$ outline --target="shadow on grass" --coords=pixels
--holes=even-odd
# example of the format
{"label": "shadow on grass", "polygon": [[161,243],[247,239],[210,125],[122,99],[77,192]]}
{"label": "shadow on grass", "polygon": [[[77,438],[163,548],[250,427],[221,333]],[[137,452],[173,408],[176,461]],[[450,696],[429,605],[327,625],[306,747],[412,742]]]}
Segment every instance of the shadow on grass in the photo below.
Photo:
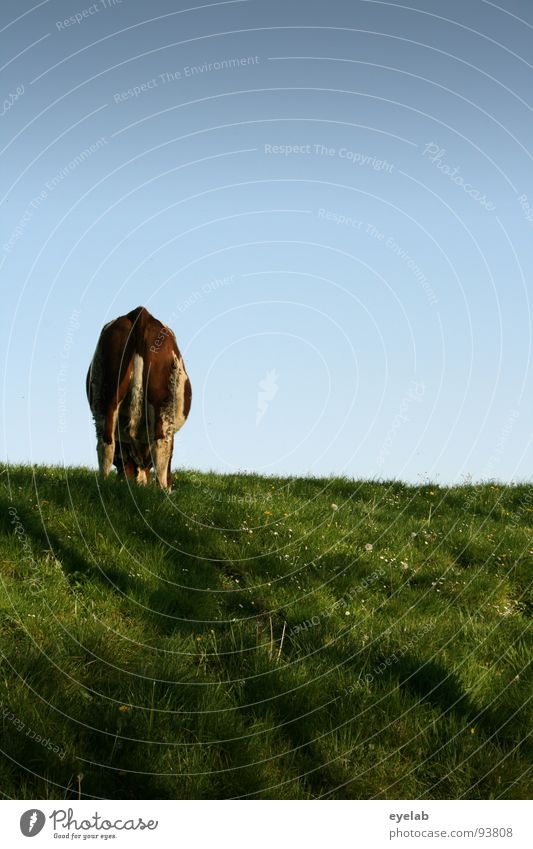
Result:
{"label": "shadow on grass", "polygon": [[[419,657],[406,655],[400,661],[396,670],[390,669],[388,676],[397,679],[401,689],[419,701],[425,702],[442,714],[448,714],[456,717],[463,727],[474,728],[477,733],[481,732],[493,741],[505,745],[520,743],[519,729],[523,725],[511,720],[519,705],[511,707],[509,703],[500,707],[490,704],[479,708],[464,689],[453,672],[449,672],[443,665],[433,660],[424,660]],[[522,742],[527,748],[527,739]]]}
{"label": "shadow on grass", "polygon": [[[77,540],[72,544],[66,543],[63,537],[44,526],[38,512],[30,513],[23,497],[7,500],[4,495],[0,494],[0,530],[8,535],[13,533],[13,528],[7,508],[15,508],[25,533],[31,544],[34,557],[38,557],[50,551],[60,563],[67,579],[72,585],[79,584],[85,581],[96,580],[109,590],[114,589],[110,581],[121,584],[120,589],[126,593],[131,587],[131,581],[116,570],[110,570],[109,580],[94,558],[83,556],[76,544]],[[51,501],[53,496],[48,493]]]}

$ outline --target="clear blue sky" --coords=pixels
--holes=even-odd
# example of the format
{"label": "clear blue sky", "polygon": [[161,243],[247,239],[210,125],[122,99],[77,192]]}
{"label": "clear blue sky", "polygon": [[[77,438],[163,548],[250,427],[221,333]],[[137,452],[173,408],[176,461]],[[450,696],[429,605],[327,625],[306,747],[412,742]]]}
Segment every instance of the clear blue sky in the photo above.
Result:
{"label": "clear blue sky", "polygon": [[289,474],[340,474],[409,480],[530,479],[532,466],[531,270],[533,266],[532,68],[533,8],[526,0],[416,3],[260,0],[204,4],[132,0],[87,2],[7,0],[1,7],[2,78],[1,153],[1,344],[4,460],[96,465],[95,438],[83,384],[101,325],[141,303],[174,329],[193,383],[192,416],[176,439],[175,465],[193,468]]}

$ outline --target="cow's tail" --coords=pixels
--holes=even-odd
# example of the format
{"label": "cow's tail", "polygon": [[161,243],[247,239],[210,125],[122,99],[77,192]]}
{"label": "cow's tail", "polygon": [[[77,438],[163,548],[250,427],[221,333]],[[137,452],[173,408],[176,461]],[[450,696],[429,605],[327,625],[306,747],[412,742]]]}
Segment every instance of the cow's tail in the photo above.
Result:
{"label": "cow's tail", "polygon": [[131,334],[133,338],[134,348],[133,371],[130,386],[130,397],[129,434],[132,440],[136,440],[143,413],[143,405],[146,375],[144,373],[144,335],[149,313],[142,305],[126,314],[132,323]]}
{"label": "cow's tail", "polygon": [[140,353],[135,352],[133,362],[133,368],[130,386],[130,399],[129,434],[131,439],[136,440],[143,410],[144,385],[143,380],[144,360]]}

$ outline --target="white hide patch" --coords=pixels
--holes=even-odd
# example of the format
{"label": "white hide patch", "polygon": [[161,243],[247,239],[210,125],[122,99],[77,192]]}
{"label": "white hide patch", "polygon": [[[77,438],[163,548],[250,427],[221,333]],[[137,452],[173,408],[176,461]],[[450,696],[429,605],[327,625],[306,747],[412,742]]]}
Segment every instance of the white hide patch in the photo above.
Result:
{"label": "white hide patch", "polygon": [[171,436],[181,428],[185,421],[184,409],[185,403],[185,387],[187,376],[182,358],[173,354],[173,361],[169,383],[169,396],[167,402],[162,406],[160,411],[163,424],[163,432],[167,438]]}
{"label": "white hide patch", "polygon": [[143,358],[139,353],[134,353],[133,369],[129,389],[129,420],[128,429],[130,438],[135,441],[137,437],[140,423],[143,413],[143,378],[144,362]]}
{"label": "white hide patch", "polygon": [[178,370],[176,394],[175,423],[175,432],[181,428],[186,419],[184,412],[185,402],[185,386],[188,379],[183,360],[180,358],[178,365]]}

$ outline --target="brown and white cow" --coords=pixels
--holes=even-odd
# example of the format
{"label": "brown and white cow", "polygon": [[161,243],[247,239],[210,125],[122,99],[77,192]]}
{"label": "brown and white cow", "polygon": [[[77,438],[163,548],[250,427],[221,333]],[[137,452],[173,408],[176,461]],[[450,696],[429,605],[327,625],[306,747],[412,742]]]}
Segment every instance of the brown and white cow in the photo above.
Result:
{"label": "brown and white cow", "polygon": [[104,478],[109,475],[112,465],[116,466],[118,473],[135,479],[140,483],[148,483],[150,469],[154,465],[156,478],[161,487],[170,490],[172,484],[170,469],[173,450],[174,434],[182,427],[189,413],[192,395],[190,382],[173,331],[155,318],[144,307],[140,307],[104,325],[87,375],[86,390],[96,429],[99,469]]}

